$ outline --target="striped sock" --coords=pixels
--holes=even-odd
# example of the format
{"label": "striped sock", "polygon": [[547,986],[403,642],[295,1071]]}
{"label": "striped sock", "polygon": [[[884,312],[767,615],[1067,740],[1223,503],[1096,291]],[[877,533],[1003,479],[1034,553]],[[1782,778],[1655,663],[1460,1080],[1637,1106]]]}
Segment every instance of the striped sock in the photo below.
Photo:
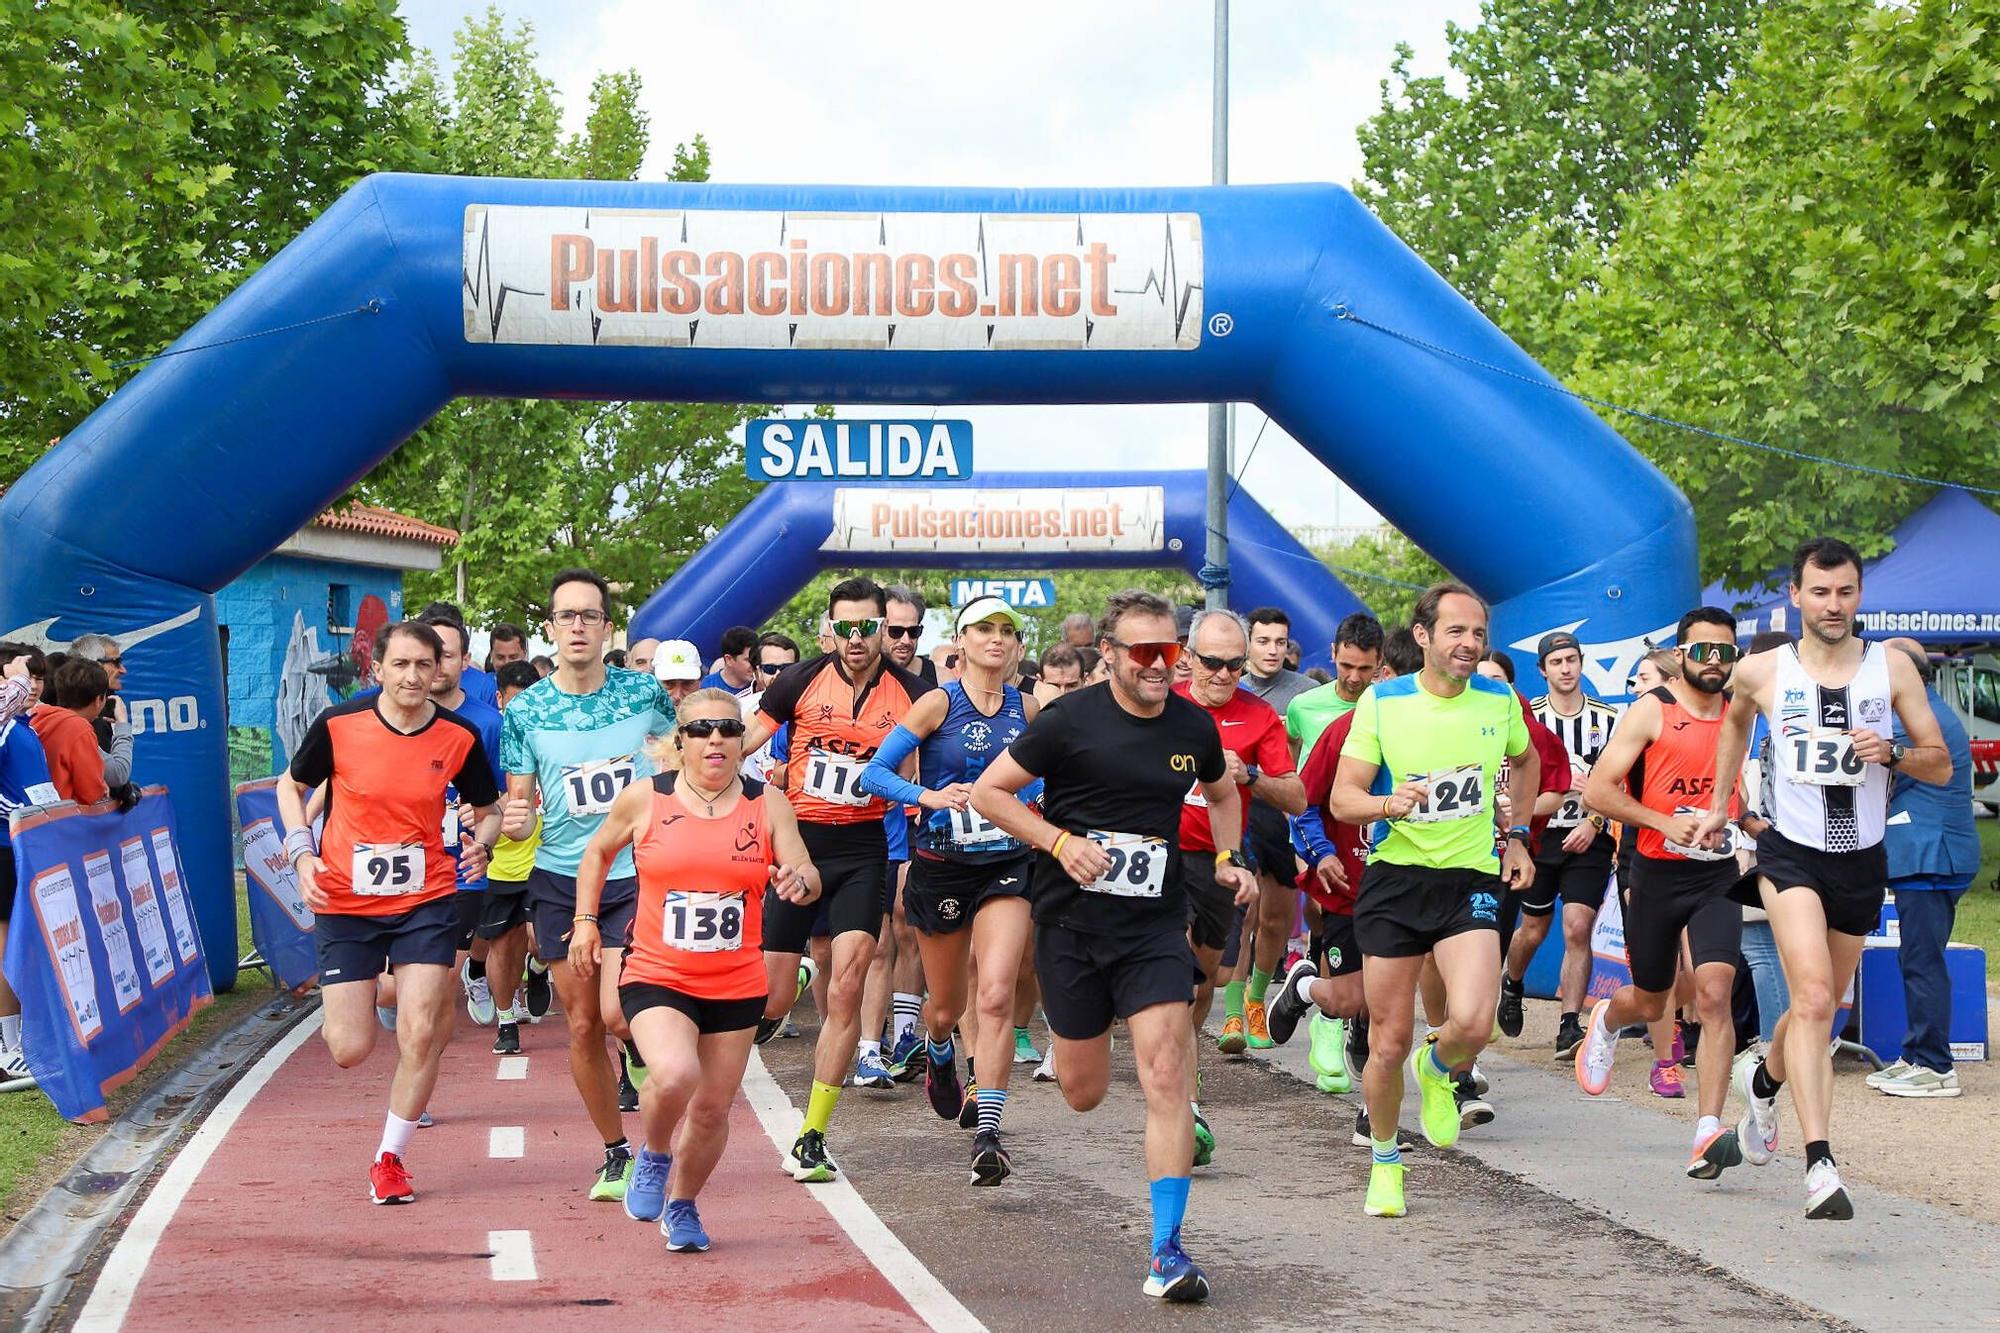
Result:
{"label": "striped sock", "polygon": [[942,1065],[951,1063],[955,1058],[955,1043],[950,1035],[941,1043],[927,1037],[926,1042],[928,1059],[934,1064]]}
{"label": "striped sock", "polygon": [[1007,1090],[981,1086],[977,1091],[978,1120],[977,1129],[980,1133],[997,1133],[1008,1096]]}
{"label": "striped sock", "polygon": [[1380,1164],[1400,1164],[1400,1149],[1397,1137],[1392,1135],[1388,1141],[1372,1140],[1373,1162]]}
{"label": "striped sock", "polygon": [[922,1006],[922,996],[918,994],[893,992],[892,1007],[894,1040],[900,1042],[906,1033],[913,1031],[919,1019]]}

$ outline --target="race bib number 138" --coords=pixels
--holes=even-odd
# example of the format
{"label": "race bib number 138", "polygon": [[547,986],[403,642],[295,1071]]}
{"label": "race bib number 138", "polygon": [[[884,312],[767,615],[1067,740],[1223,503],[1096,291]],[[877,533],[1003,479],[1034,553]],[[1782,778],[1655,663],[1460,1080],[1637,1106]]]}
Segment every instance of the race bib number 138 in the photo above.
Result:
{"label": "race bib number 138", "polygon": [[718,952],[739,950],[743,940],[743,898],[735,894],[669,891],[664,900],[662,918],[664,944],[686,952]]}

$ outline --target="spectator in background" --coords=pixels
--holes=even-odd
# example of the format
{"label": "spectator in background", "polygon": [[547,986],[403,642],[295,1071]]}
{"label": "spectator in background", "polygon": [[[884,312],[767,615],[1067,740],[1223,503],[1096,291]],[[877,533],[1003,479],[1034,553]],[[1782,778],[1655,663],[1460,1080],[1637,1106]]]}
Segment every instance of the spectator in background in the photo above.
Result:
{"label": "spectator in background", "polygon": [[883,634],[885,660],[902,670],[919,676],[932,684],[940,683],[936,665],[931,659],[918,657],[918,642],[922,635],[926,604],[921,594],[905,585],[893,584],[884,588],[886,610]]}
{"label": "spectator in background", "polygon": [[127,672],[122,663],[122,650],[115,640],[103,634],[86,634],[71,641],[71,655],[96,662],[105,670],[109,683],[109,692],[105,706],[92,724],[104,765],[104,779],[108,789],[124,788],[131,782],[133,763],[133,732],[127,708],[119,692]]}
{"label": "spectator in background", "polygon": [[645,674],[651,674],[653,661],[659,646],[659,640],[649,637],[639,639],[628,644],[626,665],[630,669]]}
{"label": "spectator in background", "polygon": [[628,660],[626,651],[622,649],[612,649],[605,654],[604,665],[609,668],[628,669]]}
{"label": "spectator in background", "polygon": [[[528,643],[524,631],[517,625],[502,621],[491,629],[486,671],[496,673],[509,662],[526,660],[528,656]],[[553,671],[553,662],[550,658],[549,668],[543,674]]]}
{"label": "spectator in background", "polygon": [[1078,649],[1094,648],[1096,640],[1095,624],[1089,613],[1077,612],[1064,617],[1061,627],[1063,642]]}
{"label": "spectator in background", "polygon": [[1288,638],[1284,661],[1285,669],[1295,672],[1299,671],[1302,661],[1302,646],[1299,641],[1294,638]]}
{"label": "spectator in background", "polygon": [[[1911,639],[1889,639],[1885,646],[1903,651],[1917,665],[1952,761],[1952,778],[1942,786],[1924,783],[1898,773],[1892,777],[1886,834],[1889,886],[1896,905],[1900,934],[1898,960],[1904,986],[1908,1024],[1900,1060],[1866,1079],[1871,1087],[1898,1097],[1957,1097],[1961,1091],[1950,1053],[1951,997],[1946,953],[1958,902],[1981,868],[1981,850],[1973,819],[1970,740],[1960,719],[1934,691],[1935,668],[1927,653]],[[1893,741],[1908,743],[1900,718],[1895,721]]]}
{"label": "spectator in background", "polygon": [[1085,686],[1107,683],[1110,678],[1110,670],[1108,662],[1096,648],[1079,649],[1084,666],[1084,682]]}
{"label": "spectator in background", "polygon": [[[41,654],[22,643],[0,644],[0,957],[5,953],[7,929],[16,896],[17,876],[7,817],[17,808],[55,803],[60,797],[50,780],[42,744],[29,722],[17,715],[27,709],[32,691],[29,660],[41,661]],[[21,1004],[4,977],[0,975],[0,1081],[11,1082],[30,1077],[21,1042]]]}
{"label": "spectator in background", "polygon": [[686,697],[702,686],[702,671],[700,653],[690,641],[676,639],[664,641],[654,657],[654,674],[661,682],[670,700],[677,706]]}
{"label": "spectator in background", "polygon": [[52,671],[49,684],[49,705],[36,710],[29,719],[44,748],[51,780],[61,799],[87,804],[105,800],[109,794],[105,780],[104,763],[92,725],[109,695],[109,677],[102,666],[83,657],[69,656]]}
{"label": "spectator in background", "polygon": [[1052,646],[1043,656],[1040,663],[1039,683],[1034,691],[1038,703],[1045,705],[1054,699],[1081,688],[1086,673],[1082,656],[1077,648],[1065,641]]}
{"label": "spectator in background", "polygon": [[532,659],[532,665],[540,677],[545,678],[552,674],[555,669],[555,663],[552,657],[545,655],[538,655]]}
{"label": "spectator in background", "polygon": [[[720,657],[713,672],[697,681],[700,688],[720,688],[740,698],[760,689],[753,660],[758,640],[758,632],[750,626],[737,625],[726,629],[720,639]],[[661,675],[663,681],[670,678]]]}
{"label": "spectator in background", "polygon": [[[5,712],[5,716],[23,716],[39,706],[43,699],[47,669],[47,659],[40,649],[22,642],[0,642],[0,679],[24,682],[26,699],[15,701]],[[10,692],[18,692],[21,686],[15,686]]]}

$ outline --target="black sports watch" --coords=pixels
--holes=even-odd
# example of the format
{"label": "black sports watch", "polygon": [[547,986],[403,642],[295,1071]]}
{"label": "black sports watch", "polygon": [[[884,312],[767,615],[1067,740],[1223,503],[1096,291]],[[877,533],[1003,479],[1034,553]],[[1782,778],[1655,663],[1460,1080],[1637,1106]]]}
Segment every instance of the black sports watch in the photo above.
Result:
{"label": "black sports watch", "polygon": [[1222,858],[1225,864],[1238,869],[1250,870],[1249,864],[1242,854],[1240,850],[1232,850],[1223,854]]}

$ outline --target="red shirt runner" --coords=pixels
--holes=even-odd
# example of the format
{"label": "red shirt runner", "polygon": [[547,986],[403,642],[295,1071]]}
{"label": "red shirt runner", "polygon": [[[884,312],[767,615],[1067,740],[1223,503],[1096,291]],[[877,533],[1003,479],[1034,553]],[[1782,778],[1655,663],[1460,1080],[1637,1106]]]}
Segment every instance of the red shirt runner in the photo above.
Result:
{"label": "red shirt runner", "polygon": [[[1216,724],[1225,750],[1235,753],[1245,765],[1257,767],[1262,774],[1280,778],[1295,771],[1281,716],[1267,702],[1240,688],[1221,707],[1209,707],[1193,697],[1190,682],[1174,685],[1174,692],[1202,707]],[[1183,807],[1180,825],[1180,843],[1183,850],[1213,853],[1215,848],[1208,817],[1208,804],[1197,781],[1191,785]],[[1250,787],[1242,784],[1239,788],[1247,823]]]}

